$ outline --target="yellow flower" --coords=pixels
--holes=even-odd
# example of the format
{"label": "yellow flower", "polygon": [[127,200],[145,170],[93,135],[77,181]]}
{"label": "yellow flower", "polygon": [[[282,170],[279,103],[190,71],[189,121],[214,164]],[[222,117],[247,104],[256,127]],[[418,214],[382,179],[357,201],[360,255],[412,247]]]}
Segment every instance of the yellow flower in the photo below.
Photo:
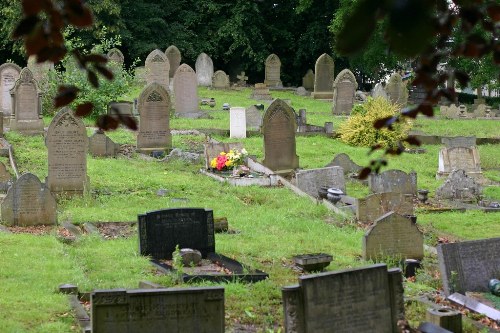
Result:
{"label": "yellow flower", "polygon": [[217,158],[213,158],[210,163],[210,167],[212,168],[216,168],[217,164]]}
{"label": "yellow flower", "polygon": [[225,164],[227,167],[231,167],[233,165],[233,161],[229,159],[228,159]]}
{"label": "yellow flower", "polygon": [[221,152],[219,155],[225,156],[227,154],[225,152]]}

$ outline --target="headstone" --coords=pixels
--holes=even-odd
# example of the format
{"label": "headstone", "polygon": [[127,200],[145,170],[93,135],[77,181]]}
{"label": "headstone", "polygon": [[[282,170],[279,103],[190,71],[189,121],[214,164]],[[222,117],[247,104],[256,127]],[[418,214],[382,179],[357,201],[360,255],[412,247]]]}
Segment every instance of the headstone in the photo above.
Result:
{"label": "headstone", "polygon": [[302,85],[306,90],[310,91],[314,90],[315,75],[311,68],[306,73],[302,79]]}
{"label": "headstone", "polygon": [[11,63],[5,63],[0,66],[0,111],[3,112],[4,118],[10,118],[12,111],[12,103],[11,99],[10,90],[14,87],[16,82],[20,76],[21,68],[15,64]]}
{"label": "headstone", "polygon": [[369,177],[369,184],[370,190],[374,193],[395,192],[404,194],[417,195],[417,174],[413,171],[408,174],[400,170],[388,170],[378,174],[371,173]]}
{"label": "headstone", "polygon": [[314,91],[311,96],[316,99],[332,99],[333,97],[334,66],[334,61],[332,57],[325,53],[317,59],[315,66],[315,72]]}
{"label": "headstone", "polygon": [[327,166],[325,167],[336,166],[342,167],[343,170],[345,175],[352,174],[357,174],[362,168],[362,167],[353,162],[348,155],[344,153],[341,153],[336,155],[330,163],[326,165]]}
{"label": "headstone", "polygon": [[8,172],[6,167],[4,163],[0,162],[0,183],[4,183],[10,181],[12,178],[9,172]]}
{"label": "headstone", "polygon": [[243,71],[240,73],[241,74],[236,76],[238,80],[237,84],[240,86],[246,86],[246,81],[248,80],[248,76],[246,76],[244,71]]}
{"label": "headstone", "polygon": [[260,129],[262,125],[262,113],[254,104],[246,109],[246,124],[247,130],[260,130]]}
{"label": "headstone", "polygon": [[41,63],[37,63],[35,54],[28,58],[27,66],[31,71],[40,91],[45,92],[48,90],[49,78],[49,74],[51,70],[54,70],[54,64],[48,61]]}
{"label": "headstone", "polygon": [[458,118],[471,118],[471,116],[467,111],[467,107],[464,105],[459,105],[458,110],[459,108],[458,115],[457,113]]}
{"label": "headstone", "polygon": [[464,170],[457,169],[459,170],[453,170],[449,175],[446,181],[436,191],[436,198],[442,199],[471,201],[478,200],[482,193],[482,189],[480,185],[476,182],[474,178],[468,176]]}
{"label": "headstone", "polygon": [[195,65],[195,69],[197,78],[198,86],[212,86],[212,77],[214,74],[214,68],[212,59],[205,53],[201,53],[197,58]]}
{"label": "headstone", "polygon": [[147,80],[147,71],[145,67],[146,66],[137,66],[134,71],[134,76],[137,82],[143,84],[143,83],[146,84]]}
{"label": "headstone", "polygon": [[190,114],[198,112],[198,100],[197,81],[196,74],[190,66],[186,64],[181,64],[177,70],[174,77],[175,110],[176,115],[180,117],[188,117]]}
{"label": "headstone", "polygon": [[305,88],[301,86],[296,89],[295,94],[299,96],[308,96],[309,93],[308,92]]}
{"label": "headstone", "polygon": [[455,243],[443,244],[439,244],[437,248],[442,281],[444,290],[447,295],[456,292],[463,294],[467,292],[488,292],[488,283],[491,278],[498,277],[500,264],[500,238],[491,238]]}
{"label": "headstone", "polygon": [[482,118],[486,117],[486,111],[488,106],[484,104],[481,104],[477,106],[474,111],[474,117],[477,118]]}
{"label": "headstone", "polygon": [[171,45],[166,49],[165,54],[169,61],[170,66],[169,77],[172,78],[174,77],[175,73],[180,65],[181,61],[181,54],[178,48],[174,45]]}
{"label": "headstone", "polygon": [[441,117],[449,119],[455,119],[459,117],[460,111],[460,110],[456,105],[452,104],[449,106],[440,106],[440,113]]}
{"label": "headstone", "polygon": [[321,187],[336,188],[341,189],[345,194],[345,181],[343,169],[340,167],[335,166],[333,167],[329,167],[296,171],[295,178],[296,186],[306,193],[314,197],[318,198],[318,192]]}
{"label": "headstone", "polygon": [[389,212],[377,219],[364,236],[363,241],[363,260],[383,260],[387,257],[391,257],[399,259],[414,259],[421,260],[424,256],[424,252],[423,233],[419,230],[414,222],[409,218],[393,212]]}
{"label": "headstone", "polygon": [[139,151],[148,152],[160,150],[169,150],[172,146],[172,141],[169,123],[170,123],[170,111],[171,105],[169,93],[163,86],[156,83],[151,83],[142,92],[139,98],[139,111],[140,115],[139,130],[137,137],[137,147]]}
{"label": "headstone", "polygon": [[283,86],[282,82],[280,78],[280,72],[281,62],[279,58],[276,54],[272,54],[267,57],[265,64],[265,79],[264,83],[269,87],[281,87]]}
{"label": "headstone", "polygon": [[48,175],[45,183],[52,193],[59,194],[82,194],[89,184],[89,180],[87,174],[87,161],[88,139],[85,126],[81,118],[75,116],[70,108],[64,108],[57,113],[49,126],[45,141],[48,152]]}
{"label": "headstone", "polygon": [[387,192],[385,193],[377,193],[369,195],[367,197],[358,199],[356,207],[356,217],[359,222],[364,223],[371,223],[378,219],[382,216],[392,211],[400,215],[414,215],[413,196],[405,194],[393,192]]}
{"label": "headstone", "polygon": [[332,112],[337,115],[344,114],[349,115],[353,107],[356,90],[358,86],[354,75],[349,69],[343,69],[337,76],[333,84],[333,101]]}
{"label": "headstone", "polygon": [[236,143],[209,143],[204,145],[204,153],[206,164],[206,169],[210,169],[210,161],[214,158],[215,158],[222,152],[228,153],[231,150],[241,150],[243,147],[242,143],[238,142],[234,142]]}
{"label": "headstone", "polygon": [[50,225],[57,224],[57,207],[55,199],[50,192],[40,181],[36,176],[30,173],[25,173],[19,177],[9,189],[5,198],[1,204],[2,221],[7,225],[18,226]]}
{"label": "headstone", "polygon": [[167,332],[178,333],[224,333],[224,287],[194,287],[192,288],[144,289],[128,290],[123,289],[105,290],[94,290],[90,295],[92,332],[149,333]]}
{"label": "headstone", "polygon": [[188,248],[195,249],[201,252],[203,258],[206,258],[208,253],[215,252],[214,224],[213,217],[213,211],[200,208],[173,208],[149,212],[138,216],[139,226],[139,244],[140,254],[146,256],[150,256],[154,259],[172,259],[172,255],[177,245],[181,248]]}
{"label": "headstone", "polygon": [[165,89],[169,90],[169,77],[170,65],[167,57],[161,50],[155,49],[148,55],[145,62],[146,74],[146,84],[150,84],[154,82],[164,86]]}
{"label": "headstone", "polygon": [[402,107],[406,106],[408,98],[408,91],[405,84],[403,83],[401,75],[397,73],[393,73],[390,77],[385,89],[390,99],[391,103],[400,105]]}
{"label": "headstone", "polygon": [[213,74],[212,83],[212,85],[211,83],[213,89],[220,89],[225,90],[230,88],[230,84],[229,77],[224,71],[220,70],[218,70]]}
{"label": "headstone", "polygon": [[254,89],[250,98],[257,100],[269,100],[267,101],[273,100],[273,99],[266,84],[262,83],[259,83],[255,84]]}
{"label": "headstone", "polygon": [[121,66],[123,65],[124,61],[124,56],[122,52],[118,49],[117,48],[113,48],[109,50],[107,54],[107,57],[110,62],[113,62]]}
{"label": "headstone", "polygon": [[387,270],[386,264],[378,264],[360,268],[300,276],[298,285],[289,286],[282,289],[282,295],[284,311],[285,333],[304,333],[327,332],[349,333],[356,332],[391,333],[399,332],[396,322],[404,317],[403,285],[401,271],[397,269]]}
{"label": "headstone", "polygon": [[462,136],[458,136],[456,137],[442,137],[441,140],[442,144],[444,144],[446,148],[467,147],[475,147],[476,145],[476,137],[474,136],[468,137]]}
{"label": "headstone", "polygon": [[380,97],[386,100],[390,99],[389,98],[385,89],[382,83],[377,83],[374,88],[372,92],[372,96],[374,99]]}
{"label": "headstone", "polygon": [[116,156],[120,148],[120,145],[115,143],[102,131],[96,131],[89,139],[89,151],[91,155],[99,157],[112,157]]}
{"label": "headstone", "polygon": [[299,158],[296,154],[296,147],[295,134],[297,127],[295,114],[292,108],[287,103],[277,98],[269,107],[266,112],[263,119],[264,153],[264,157],[263,164],[273,171],[295,169],[299,167]]}
{"label": "headstone", "polygon": [[230,107],[230,138],[246,138],[246,113],[244,107]]}
{"label": "headstone", "polygon": [[25,134],[39,134],[44,132],[44,127],[41,110],[41,95],[38,90],[38,86],[31,72],[28,68],[23,68],[18,79],[10,92],[12,97],[12,112],[10,126],[12,130]]}
{"label": "headstone", "polygon": [[446,146],[439,151],[437,178],[447,177],[453,170],[461,169],[466,171],[469,176],[476,177],[480,177],[482,174],[479,153],[476,146],[476,137],[456,137],[452,138],[442,138],[442,143]]}
{"label": "headstone", "polygon": [[133,102],[125,101],[114,101],[108,103],[108,114],[116,114],[116,111],[117,112],[122,115],[127,115],[132,116],[134,115],[134,111]]}

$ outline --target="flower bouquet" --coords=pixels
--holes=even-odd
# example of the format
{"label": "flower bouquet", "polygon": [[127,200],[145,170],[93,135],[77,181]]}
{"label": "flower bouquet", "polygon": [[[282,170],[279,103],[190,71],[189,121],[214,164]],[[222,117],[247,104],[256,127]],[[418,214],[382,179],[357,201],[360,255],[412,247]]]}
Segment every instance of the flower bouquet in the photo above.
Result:
{"label": "flower bouquet", "polygon": [[244,148],[240,150],[235,149],[228,152],[221,152],[217,157],[213,158],[210,162],[210,166],[213,170],[215,169],[219,171],[223,171],[232,170],[238,169],[240,166],[244,166],[244,159],[248,156],[248,152]]}

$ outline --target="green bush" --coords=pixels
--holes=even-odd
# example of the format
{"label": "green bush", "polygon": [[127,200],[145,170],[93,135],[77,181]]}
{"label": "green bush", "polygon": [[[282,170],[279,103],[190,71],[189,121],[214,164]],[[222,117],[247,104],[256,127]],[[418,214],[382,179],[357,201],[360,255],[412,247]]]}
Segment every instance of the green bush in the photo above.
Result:
{"label": "green bush", "polygon": [[356,106],[349,119],[340,125],[339,129],[341,141],[354,146],[362,146],[367,147],[379,144],[385,147],[394,147],[398,142],[406,137],[411,127],[411,123],[407,120],[402,120],[401,122],[393,124],[393,131],[385,128],[379,130],[374,128],[373,124],[378,119],[396,115],[400,109],[398,105],[394,105],[383,98],[369,98],[366,102],[360,106]]}

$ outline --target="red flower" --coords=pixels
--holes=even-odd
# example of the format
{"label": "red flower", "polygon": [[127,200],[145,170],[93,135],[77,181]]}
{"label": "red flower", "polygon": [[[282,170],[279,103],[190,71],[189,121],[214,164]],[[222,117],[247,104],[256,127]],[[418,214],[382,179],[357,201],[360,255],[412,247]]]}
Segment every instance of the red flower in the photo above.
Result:
{"label": "red flower", "polygon": [[228,159],[226,155],[218,155],[217,158],[217,162],[216,166],[217,170],[221,170],[226,167],[225,166],[226,162]]}

